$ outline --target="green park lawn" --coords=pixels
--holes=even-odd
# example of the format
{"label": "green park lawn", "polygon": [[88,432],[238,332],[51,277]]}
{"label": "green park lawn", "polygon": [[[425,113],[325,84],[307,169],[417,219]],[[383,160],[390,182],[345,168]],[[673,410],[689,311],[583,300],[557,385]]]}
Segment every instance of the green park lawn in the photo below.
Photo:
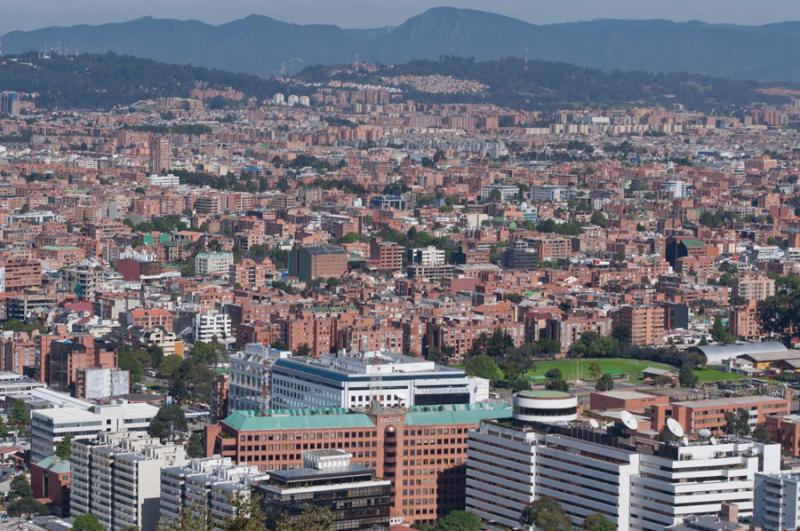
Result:
{"label": "green park lawn", "polygon": [[566,381],[574,381],[577,369],[582,380],[589,380],[589,366],[593,363],[597,363],[603,373],[620,374],[626,374],[631,382],[639,381],[643,370],[647,368],[659,368],[673,371],[677,373],[677,369],[670,365],[648,361],[620,358],[603,358],[597,359],[584,358],[580,359],[567,359],[536,361],[534,369],[527,374],[534,379],[544,379],[546,372],[553,368],[561,370],[563,377]]}

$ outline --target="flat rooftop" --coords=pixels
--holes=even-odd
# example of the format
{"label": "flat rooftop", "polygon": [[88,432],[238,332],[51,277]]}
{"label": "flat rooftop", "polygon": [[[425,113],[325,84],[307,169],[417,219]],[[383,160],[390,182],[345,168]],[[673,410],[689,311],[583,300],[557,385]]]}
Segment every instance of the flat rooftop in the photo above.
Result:
{"label": "flat rooftop", "polygon": [[698,408],[721,407],[751,404],[757,402],[781,402],[786,400],[785,398],[760,395],[755,395],[751,396],[731,397],[692,401],[675,402],[672,404],[692,408]]}
{"label": "flat rooftop", "polygon": [[634,391],[621,391],[617,391],[595,392],[595,394],[611,398],[622,400],[635,400],[650,399],[657,398],[657,395],[653,395],[645,393]]}

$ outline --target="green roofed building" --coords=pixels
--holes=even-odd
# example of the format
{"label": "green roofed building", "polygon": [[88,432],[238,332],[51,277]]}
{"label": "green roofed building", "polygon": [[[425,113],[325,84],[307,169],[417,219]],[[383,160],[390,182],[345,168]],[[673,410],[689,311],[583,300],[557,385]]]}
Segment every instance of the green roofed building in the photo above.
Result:
{"label": "green roofed building", "polygon": [[303,453],[314,450],[343,450],[351,454],[353,463],[373,469],[378,477],[392,482],[392,517],[402,517],[407,523],[431,522],[453,510],[464,509],[468,431],[478,428],[482,420],[511,418],[511,405],[503,402],[483,402],[472,404],[416,406],[409,408],[384,408],[350,409],[338,408],[270,410],[263,413],[252,411],[235,411],[218,424],[206,427],[207,455],[219,454],[241,464],[255,465],[264,470],[284,470],[303,467]]}

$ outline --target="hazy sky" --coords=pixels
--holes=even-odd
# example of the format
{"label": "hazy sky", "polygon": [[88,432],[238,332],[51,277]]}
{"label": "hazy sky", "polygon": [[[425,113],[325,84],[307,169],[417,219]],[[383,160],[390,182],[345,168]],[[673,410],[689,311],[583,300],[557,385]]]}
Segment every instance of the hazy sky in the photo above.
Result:
{"label": "hazy sky", "polygon": [[405,19],[433,6],[447,5],[493,11],[514,16],[533,23],[544,23],[602,18],[662,18],[676,20],[696,19],[713,22],[728,22],[744,24],[759,24],[777,21],[800,20],[800,0],[493,0],[455,0],[443,1],[421,0],[48,0],[0,0],[0,34],[16,29],[31,29],[52,25],[92,24],[127,20],[147,15],[185,19],[198,19],[213,23],[225,22],[254,13],[267,15],[283,20],[300,23],[331,23],[346,27],[373,27],[399,24]]}

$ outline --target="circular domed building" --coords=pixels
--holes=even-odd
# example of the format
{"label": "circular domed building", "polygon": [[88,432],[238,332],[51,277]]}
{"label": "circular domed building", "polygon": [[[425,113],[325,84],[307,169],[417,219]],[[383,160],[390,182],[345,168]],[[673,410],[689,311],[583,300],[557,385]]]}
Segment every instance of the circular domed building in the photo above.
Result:
{"label": "circular domed building", "polygon": [[515,394],[513,400],[513,418],[517,421],[550,423],[575,421],[577,417],[578,398],[567,392],[546,390],[527,390]]}

